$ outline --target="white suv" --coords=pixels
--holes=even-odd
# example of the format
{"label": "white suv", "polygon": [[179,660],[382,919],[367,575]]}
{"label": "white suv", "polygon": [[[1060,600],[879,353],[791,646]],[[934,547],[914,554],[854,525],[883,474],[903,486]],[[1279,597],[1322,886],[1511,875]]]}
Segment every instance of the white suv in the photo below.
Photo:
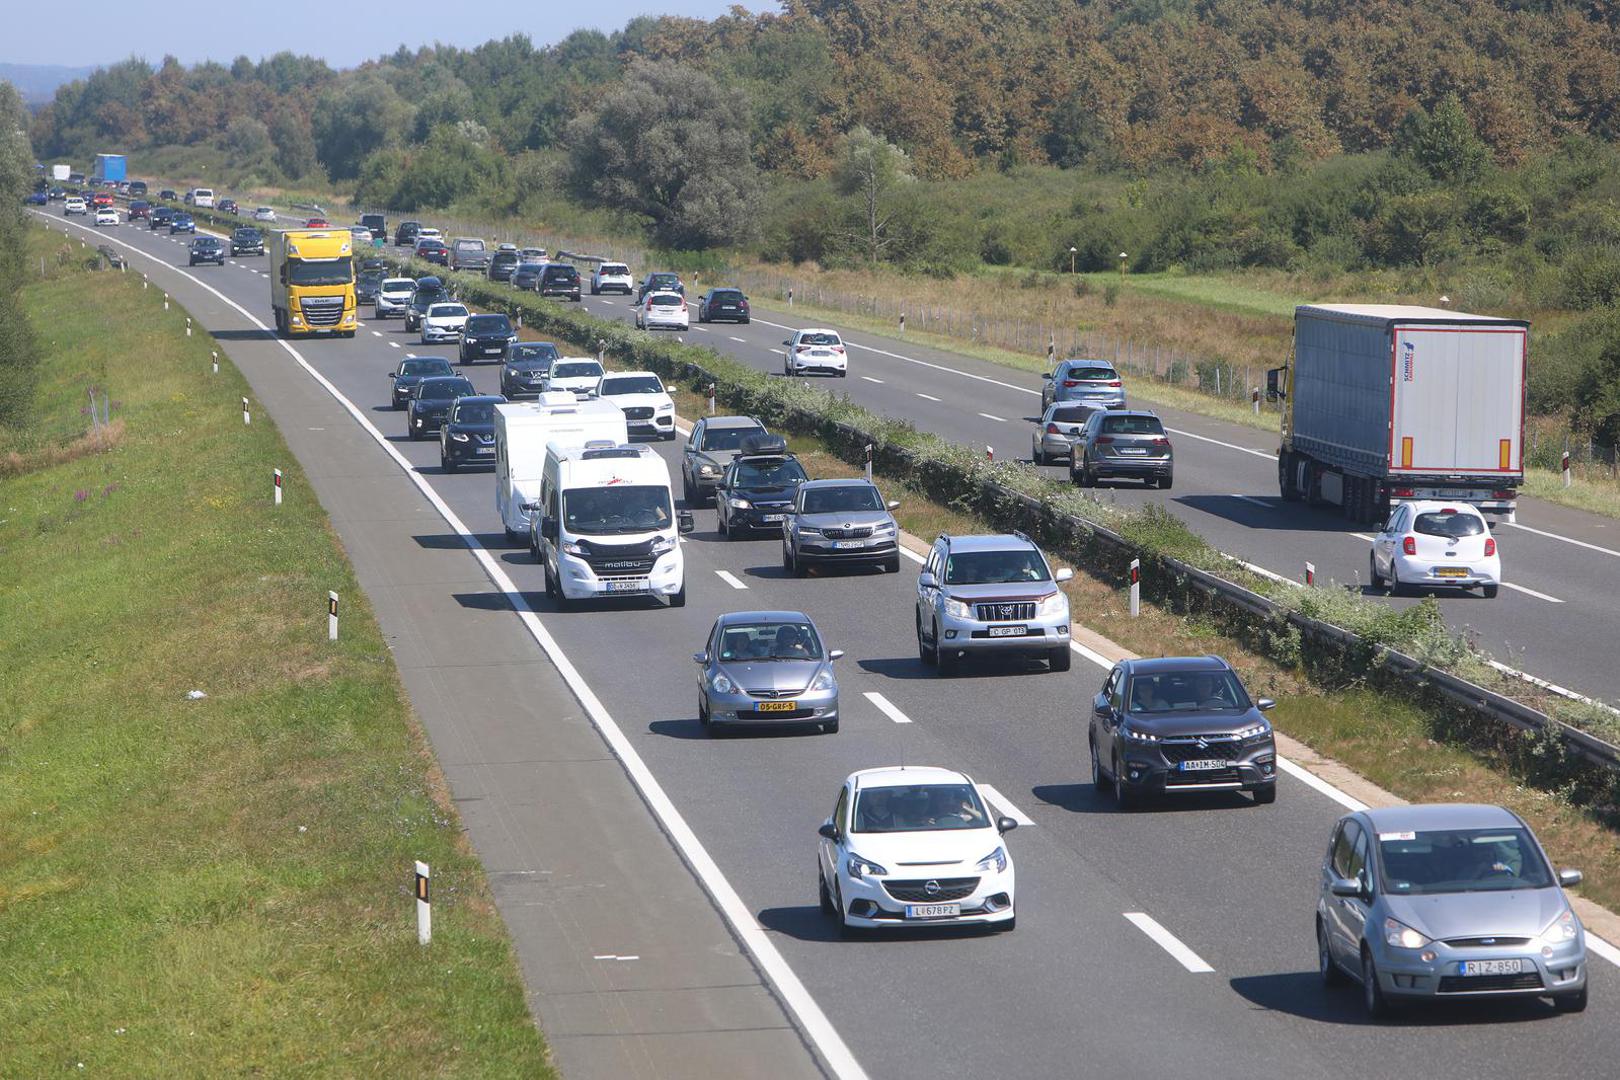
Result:
{"label": "white suv", "polygon": [[64,217],[76,214],[84,215],[89,213],[85,199],[78,196],[69,196],[64,200],[62,213]]}
{"label": "white suv", "polygon": [[617,372],[604,374],[597,385],[597,396],[615,403],[624,411],[628,430],[631,435],[651,435],[664,440],[673,440],[675,436],[673,417],[673,402],[656,372],[645,371],[641,372]]}
{"label": "white suv", "polygon": [[634,281],[627,264],[610,262],[600,264],[592,274],[590,289],[591,295],[599,295],[605,292],[621,292],[628,296],[634,291]]}
{"label": "white suv", "polygon": [[847,359],[845,347],[838,333],[832,329],[811,328],[798,330],[790,339],[784,341],[784,375],[795,376],[819,372],[839,377],[847,377]]}
{"label": "white suv", "polygon": [[868,769],[851,774],[840,789],[833,813],[819,828],[818,882],[821,911],[835,919],[846,938],[861,929],[946,924],[995,924],[1008,931],[1016,925],[1014,864],[1003,835],[1016,827],[1016,820],[996,814],[972,779],[962,772],[927,766]]}

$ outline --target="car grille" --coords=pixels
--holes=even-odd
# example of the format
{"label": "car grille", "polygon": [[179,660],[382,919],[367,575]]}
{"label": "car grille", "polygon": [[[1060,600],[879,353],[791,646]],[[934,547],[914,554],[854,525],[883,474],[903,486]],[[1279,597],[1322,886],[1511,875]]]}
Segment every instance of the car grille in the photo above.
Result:
{"label": "car grille", "polygon": [[652,418],[654,411],[653,407],[647,406],[635,406],[622,409],[626,418],[630,420],[643,420]]}
{"label": "car grille", "polygon": [[[979,877],[884,881],[884,889],[896,900],[907,903],[951,902],[965,898],[975,891],[980,881]],[[928,888],[930,882],[936,887],[932,891]]]}
{"label": "car grille", "polygon": [[822,530],[822,535],[828,539],[838,540],[843,539],[863,539],[871,536],[873,532],[872,527],[855,527],[853,528],[827,528]]}
{"label": "car grille", "polygon": [[650,541],[631,545],[606,545],[585,541],[579,541],[586,562],[598,577],[607,579],[620,578],[643,577],[650,573],[657,558],[652,554]]}
{"label": "car grille", "polygon": [[1165,741],[1160,743],[1159,747],[1166,761],[1173,765],[1186,760],[1203,760],[1212,758],[1229,759],[1235,750],[1241,745],[1239,741],[1229,736],[1219,735],[1200,736],[1206,745],[1200,746],[1198,741],[1191,739],[1180,741]]}
{"label": "car grille", "polygon": [[1165,783],[1167,788],[1208,784],[1240,782],[1241,778],[1239,771],[1235,768],[1200,770],[1188,772],[1172,769],[1165,774]]}
{"label": "car grille", "polygon": [[344,298],[340,296],[333,297],[307,297],[302,299],[300,304],[305,321],[310,326],[330,326],[339,324],[343,310]]}
{"label": "car grille", "polygon": [[752,697],[761,698],[769,700],[795,697],[803,693],[805,689],[804,687],[793,689],[758,688],[744,688],[744,692]]}
{"label": "car grille", "polygon": [[1471,938],[1446,939],[1444,943],[1449,946],[1457,948],[1485,947],[1494,948],[1523,946],[1529,943],[1530,939],[1525,937],[1474,937]]}
{"label": "car grille", "polygon": [[1035,602],[993,602],[977,604],[975,608],[977,620],[985,622],[1003,620],[1030,620],[1035,618],[1036,606]]}
{"label": "car grille", "polygon": [[1470,976],[1442,976],[1439,981],[1437,992],[1441,994],[1451,994],[1540,989],[1544,985],[1538,971],[1533,970],[1510,975]]}

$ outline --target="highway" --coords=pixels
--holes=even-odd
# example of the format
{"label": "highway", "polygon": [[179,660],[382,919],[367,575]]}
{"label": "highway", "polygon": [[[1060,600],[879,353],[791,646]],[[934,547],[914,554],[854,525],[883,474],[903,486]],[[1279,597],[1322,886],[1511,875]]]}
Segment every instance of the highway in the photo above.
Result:
{"label": "highway", "polygon": [[[616,603],[565,614],[551,610],[527,552],[503,544],[489,472],[440,473],[435,443],[407,441],[402,414],[388,410],[385,373],[405,352],[453,354],[453,347],[420,347],[395,322],[366,324],[355,339],[294,342],[291,348],[384,435],[445,509],[436,515],[415,507],[388,524],[398,549],[458,550],[465,542],[445,520],[449,512],[472,533],[461,574],[427,589],[504,655],[532,633],[490,567],[511,581],[542,627],[714,862],[712,872],[687,857],[712,894],[722,877],[854,1059],[846,1068],[811,1024],[806,1033],[830,1071],[878,1077],[1230,1076],[1282,1070],[1289,1077],[1359,1076],[1461,1078],[1518,1074],[1528,1060],[1550,1075],[1606,1075],[1620,1054],[1613,967],[1593,957],[1591,1009],[1562,1017],[1542,1002],[1445,1009],[1375,1026],[1364,1021],[1355,991],[1320,988],[1311,927],[1320,858],[1340,803],[1286,774],[1273,807],[1222,796],[1122,814],[1088,788],[1083,715],[1104,671],[1083,660],[1067,675],[995,666],[941,681],[917,661],[910,618],[916,571],[784,577],[775,540],[723,541],[707,508],[687,545],[688,605],[682,609]],[[816,907],[813,861],[817,832],[846,773],[899,761],[960,767],[1000,793],[1003,810],[1032,822],[1008,837],[1019,867],[1019,930],[1009,935],[905,935],[844,942]],[[718,613],[741,608],[799,608],[811,614],[840,660],[843,724],[840,734],[703,738],[696,720],[692,656]],[[1229,527],[1215,542],[1281,573],[1319,548],[1322,573],[1366,554],[1333,518],[1277,507],[1265,436],[1247,431],[1240,442],[1209,421],[1167,415],[1175,427],[1256,452],[1180,437],[1176,504]],[[1028,453],[1029,379],[1006,370],[903,347],[906,359],[858,347],[842,392],[953,438]],[[1496,602],[1446,601],[1447,609],[1491,610],[1476,628],[1539,643],[1521,665],[1576,688],[1620,687],[1609,663],[1560,670],[1541,661],[1582,636],[1556,627],[1590,608],[1583,651],[1600,650],[1603,598],[1615,590],[1612,557],[1525,532],[1507,564],[1520,582],[1567,598],[1563,605],[1507,592]],[[110,238],[146,254],[132,265],[175,294],[258,383],[267,366],[295,363],[231,304],[269,322],[263,259],[185,270],[185,239],[122,226]],[[334,423],[360,428],[311,378],[297,407],[266,401],[284,431]],[[781,330],[761,322],[691,333],[766,367]],[[387,448],[356,439],[352,462],[304,461],[308,470],[377,471],[397,462]],[[673,917],[666,926],[640,928],[643,953],[678,949],[685,922]],[[545,745],[550,713],[579,712],[570,700],[539,706],[529,741]],[[1530,574],[1536,556],[1589,570],[1592,578]],[[433,607],[425,600],[382,612],[390,637],[409,613]],[[497,366],[465,369],[482,393],[496,389]],[[467,725],[480,724],[478,700],[463,702]],[[1537,508],[1522,519],[1568,529]],[[624,303],[595,301],[592,310],[623,315]],[[655,444],[675,468],[679,443]],[[514,920],[511,896],[497,893],[505,917]],[[453,795],[469,793],[451,772]]]}

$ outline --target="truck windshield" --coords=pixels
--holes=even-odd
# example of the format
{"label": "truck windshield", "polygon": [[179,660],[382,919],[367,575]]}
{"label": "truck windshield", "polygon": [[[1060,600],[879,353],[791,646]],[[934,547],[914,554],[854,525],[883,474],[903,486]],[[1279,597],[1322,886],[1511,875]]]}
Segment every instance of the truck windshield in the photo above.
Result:
{"label": "truck windshield", "polygon": [[351,284],[353,280],[353,265],[348,258],[328,260],[291,260],[286,264],[289,284],[300,286],[330,286]]}
{"label": "truck windshield", "polygon": [[563,492],[563,521],[566,532],[578,535],[594,535],[641,532],[665,529],[673,521],[669,488],[649,485],[613,486],[571,489]]}

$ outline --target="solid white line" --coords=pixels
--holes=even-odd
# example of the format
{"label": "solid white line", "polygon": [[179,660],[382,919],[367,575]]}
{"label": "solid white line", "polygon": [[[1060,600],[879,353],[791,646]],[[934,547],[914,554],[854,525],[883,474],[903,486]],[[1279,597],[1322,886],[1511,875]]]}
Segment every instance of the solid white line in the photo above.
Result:
{"label": "solid white line", "polygon": [[1350,535],[1356,538],[1369,542],[1375,542],[1375,537],[1362,533],[1351,533]]}
{"label": "solid white line", "polygon": [[739,590],[745,590],[750,587],[741,581],[728,571],[722,569],[714,571],[719,577],[733,588]]}
{"label": "solid white line", "polygon": [[1256,450],[1180,429],[1167,428],[1165,430],[1173,434],[1186,437],[1220,446],[1226,448],[1270,460],[1275,460],[1277,456],[1273,453]]}
{"label": "solid white line", "polygon": [[860,377],[865,381],[877,384],[882,384],[886,381],[884,380],[864,375]]}
{"label": "solid white line", "polygon": [[[485,547],[428,482],[361,410],[284,339],[275,341],[350,414],[353,419],[397,465],[460,538],[496,587],[500,589],[525,628],[553,663],[668,834],[716,904],[837,1076],[865,1080],[866,1074],[832,1024],[740,897],[627,737],[489,549]],[[228,296],[183,269],[168,268],[219,298],[264,332],[271,329]],[[150,259],[150,254],[121,241],[114,241]]]}
{"label": "solid white line", "polygon": [[941,402],[940,398],[920,392],[916,392],[916,396],[935,402]]}
{"label": "solid white line", "polygon": [[1278,754],[1277,760],[1279,769],[1304,783],[1350,811],[1366,810],[1368,806],[1301,766]]}
{"label": "solid white line", "polygon": [[1608,548],[1541,530],[1514,522],[1500,522],[1502,524],[1548,538],[1560,541],[1616,557],[1620,557],[1620,551]]}
{"label": "solid white line", "polygon": [[708,333],[710,331],[705,327],[697,325],[693,325],[688,328],[691,330]]}
{"label": "solid white line", "polygon": [[1160,946],[1190,972],[1198,973],[1213,972],[1214,969],[1153,918],[1145,913],[1135,912],[1126,912],[1123,916]]}
{"label": "solid white line", "polygon": [[1551,603],[1562,604],[1563,600],[1535,590],[1506,581],[1501,581],[1501,586]]}
{"label": "solid white line", "polygon": [[1105,670],[1110,670],[1113,666],[1114,662],[1101,654],[1078,642],[1071,639],[1070,646],[1071,650]]}
{"label": "solid white line", "polygon": [[1605,940],[1586,930],[1586,941],[1589,949],[1601,956],[1615,966],[1620,967],[1620,950]]}
{"label": "solid white line", "polygon": [[891,703],[879,692],[864,692],[863,696],[895,723],[906,724],[912,723],[911,719]]}
{"label": "solid white line", "polygon": [[1259,498],[1243,494],[1233,493],[1227,497],[1244,501],[1268,510],[1275,509],[1274,505]]}
{"label": "solid white line", "polygon": [[996,788],[990,784],[979,783],[978,787],[985,798],[999,808],[1002,814],[1015,820],[1021,826],[1034,826],[1036,822],[1019,809]]}
{"label": "solid white line", "polygon": [[978,416],[997,422],[1006,422],[1005,419],[994,415],[979,411]]}

